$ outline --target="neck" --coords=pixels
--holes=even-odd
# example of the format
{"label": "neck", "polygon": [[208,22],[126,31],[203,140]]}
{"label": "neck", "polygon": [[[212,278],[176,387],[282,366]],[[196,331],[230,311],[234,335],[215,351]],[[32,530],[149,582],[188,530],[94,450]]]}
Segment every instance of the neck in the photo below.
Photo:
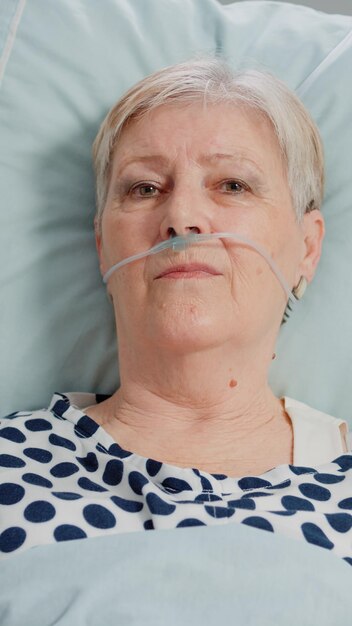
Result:
{"label": "neck", "polygon": [[283,452],[282,442],[291,426],[281,402],[273,393],[267,383],[267,371],[271,362],[272,348],[266,358],[259,358],[258,350],[251,356],[247,349],[245,356],[239,352],[226,356],[223,348],[184,354],[172,354],[161,351],[153,359],[149,353],[135,355],[130,347],[127,355],[120,347],[121,375],[121,387],[106,403],[102,424],[113,434],[122,447],[143,456],[181,467],[196,467],[212,473],[222,473],[250,471],[265,471],[279,462],[275,458],[282,458],[282,463],[291,462]]}

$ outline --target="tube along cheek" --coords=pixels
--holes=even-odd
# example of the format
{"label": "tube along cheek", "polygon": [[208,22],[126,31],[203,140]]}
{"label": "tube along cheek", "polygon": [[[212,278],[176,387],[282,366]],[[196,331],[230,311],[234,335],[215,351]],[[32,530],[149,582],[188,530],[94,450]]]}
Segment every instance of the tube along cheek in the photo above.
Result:
{"label": "tube along cheek", "polygon": [[103,282],[106,283],[112,274],[118,269],[128,264],[153,254],[157,254],[165,250],[171,248],[174,252],[179,252],[184,250],[191,245],[195,245],[199,242],[207,241],[213,239],[220,239],[229,238],[241,243],[243,243],[257,251],[267,262],[276,276],[284,290],[287,298],[294,304],[298,302],[288,285],[277,265],[263,247],[244,236],[235,233],[227,232],[219,232],[208,234],[197,234],[191,233],[187,236],[177,236],[154,246],[148,250],[129,257],[113,265],[106,273],[103,278]]}

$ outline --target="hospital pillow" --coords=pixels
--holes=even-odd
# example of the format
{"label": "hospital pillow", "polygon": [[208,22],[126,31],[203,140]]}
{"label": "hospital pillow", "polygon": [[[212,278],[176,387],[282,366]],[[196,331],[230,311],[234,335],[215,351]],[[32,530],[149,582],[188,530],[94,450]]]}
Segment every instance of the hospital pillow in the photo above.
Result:
{"label": "hospital pillow", "polygon": [[110,394],[118,387],[118,379],[114,316],[100,275],[93,230],[94,204],[94,182],[91,161],[91,145],[102,119],[113,104],[131,85],[156,69],[201,55],[220,54],[235,68],[251,67],[272,71],[300,96],[319,126],[325,144],[327,176],[326,197],[322,210],[326,220],[326,234],[322,258],[316,275],[300,304],[280,333],[269,379],[275,393],[295,398],[338,417],[352,421],[350,386],[352,379],[352,244],[352,185],[351,164],[352,142],[352,56],[351,17],[324,14],[304,7],[277,2],[253,1],[223,6],[215,0],[67,0],[7,0],[0,5],[1,87],[0,91],[1,261],[1,413],[45,407],[54,391],[87,391]]}

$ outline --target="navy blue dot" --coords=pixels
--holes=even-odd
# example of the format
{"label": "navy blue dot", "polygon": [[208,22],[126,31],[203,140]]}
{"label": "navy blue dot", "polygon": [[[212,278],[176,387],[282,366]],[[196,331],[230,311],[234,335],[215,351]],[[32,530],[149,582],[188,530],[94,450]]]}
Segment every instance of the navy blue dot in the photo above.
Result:
{"label": "navy blue dot", "polygon": [[13,442],[19,443],[23,443],[26,439],[25,435],[19,430],[17,428],[11,427],[6,427],[0,430],[0,437],[4,438]]}
{"label": "navy blue dot", "polygon": [[44,419],[40,418],[36,418],[25,421],[25,425],[28,431],[34,432],[52,430],[52,424],[48,421]]}
{"label": "navy blue dot", "polygon": [[147,504],[152,514],[165,515],[170,515],[176,510],[176,506],[163,501],[160,497],[153,493],[149,493],[146,497]]}
{"label": "navy blue dot", "polygon": [[66,399],[61,399],[55,402],[55,403],[51,410],[56,415],[60,417],[66,412],[70,405],[69,401],[67,397],[64,398]]}
{"label": "navy blue dot", "polygon": [[346,498],[339,502],[338,504],[339,508],[351,510],[352,508],[352,497],[348,498]]}
{"label": "navy blue dot", "polygon": [[26,464],[23,460],[18,457],[12,455],[6,454],[1,454],[0,457],[0,465],[1,467],[5,467],[20,468],[25,466]]}
{"label": "navy blue dot", "polygon": [[279,485],[274,485],[270,488],[273,489],[282,489],[286,488],[291,485],[292,480],[288,479],[284,481],[283,482],[278,484]]}
{"label": "navy blue dot", "polygon": [[327,519],[332,528],[338,532],[344,533],[349,531],[352,527],[352,515],[345,513],[337,513],[333,514],[326,514]]}
{"label": "navy blue dot", "polygon": [[328,538],[322,530],[316,525],[312,523],[304,523],[301,527],[304,536],[306,540],[310,543],[330,550],[333,549],[334,545]]}
{"label": "navy blue dot", "polygon": [[253,510],[257,507],[255,501],[249,498],[240,498],[242,499],[238,499],[229,501],[229,506],[241,509],[249,510]]}
{"label": "navy blue dot", "polygon": [[62,478],[70,476],[79,471],[79,470],[78,466],[72,463],[68,462],[62,462],[52,467],[50,471],[51,474],[55,477]]}
{"label": "navy blue dot", "polygon": [[296,514],[296,510],[289,510],[285,511],[268,511],[271,513],[276,515],[287,516],[291,516]]}
{"label": "navy blue dot", "polygon": [[147,530],[154,530],[154,524],[152,519],[148,520],[146,520],[143,525],[144,529]]}
{"label": "navy blue dot", "polygon": [[89,452],[86,457],[76,457],[77,461],[89,472],[95,472],[98,468],[98,461],[95,453],[91,452]]}
{"label": "navy blue dot", "polygon": [[86,533],[80,528],[76,526],[67,524],[64,524],[57,527],[54,532],[54,538],[58,541],[68,541],[73,540],[82,539],[87,537]]}
{"label": "navy blue dot", "polygon": [[138,502],[126,499],[116,496],[112,496],[111,499],[117,506],[123,510],[131,513],[140,512],[143,508],[144,504],[142,502]]}
{"label": "navy blue dot", "polygon": [[247,518],[242,521],[242,523],[249,526],[258,528],[272,532],[274,532],[274,531],[273,527],[269,521],[264,518],[257,516],[253,516]]}
{"label": "navy blue dot", "polygon": [[25,494],[25,489],[21,486],[15,483],[10,483],[6,483],[0,484],[0,504],[5,505],[10,505],[15,504],[22,500]]}
{"label": "navy blue dot", "polygon": [[78,485],[82,488],[86,490],[98,492],[105,492],[108,490],[107,489],[100,485],[90,480],[89,478],[85,477],[81,477],[78,481]]}
{"label": "navy blue dot", "polygon": [[34,523],[38,523],[45,522],[51,520],[55,516],[56,512],[54,506],[48,502],[41,500],[36,501],[28,505],[24,511],[24,515],[25,519],[29,521]]}
{"label": "navy blue dot", "polygon": [[119,458],[126,458],[132,456],[133,453],[125,450],[115,442],[110,446],[108,451],[111,456],[115,456]]}
{"label": "navy blue dot", "polygon": [[155,477],[161,468],[162,467],[162,463],[158,461],[152,459],[148,459],[146,463],[146,469],[150,477]]}
{"label": "navy blue dot", "polygon": [[208,478],[203,475],[200,475],[200,479],[202,490],[207,493],[213,492],[213,488],[212,484],[209,480]]}
{"label": "navy blue dot", "polygon": [[53,445],[71,450],[71,451],[75,451],[76,449],[76,445],[71,441],[61,436],[59,436],[55,434],[51,434],[49,437],[49,442]]}
{"label": "navy blue dot", "polygon": [[185,500],[177,501],[181,503],[183,502],[187,502],[191,501],[198,502],[207,503],[215,501],[221,501],[222,499],[221,497],[213,493],[202,493],[198,495],[197,495],[195,499],[193,500],[191,496],[189,500]]}
{"label": "navy blue dot", "polygon": [[10,527],[3,531],[0,536],[0,552],[7,553],[13,552],[17,549],[22,546],[26,538],[26,533],[24,529],[19,527]]}
{"label": "navy blue dot", "polygon": [[22,452],[28,457],[41,463],[47,463],[51,461],[53,455],[48,451],[44,449],[38,448],[27,448]]}
{"label": "navy blue dot", "polygon": [[352,558],[348,557],[344,557],[343,561],[344,559],[348,564],[352,565]]}
{"label": "navy blue dot", "polygon": [[331,497],[331,492],[327,489],[318,485],[313,484],[309,483],[303,483],[299,485],[299,489],[303,495],[311,499],[321,501],[328,501]]}
{"label": "navy blue dot", "polygon": [[107,462],[103,475],[103,481],[109,485],[114,486],[118,485],[121,481],[123,476],[124,468],[122,461],[113,459]]}
{"label": "navy blue dot", "polygon": [[137,471],[133,471],[129,473],[128,480],[130,486],[134,493],[138,495],[142,495],[142,491],[144,486],[149,482],[147,478],[144,475]]}
{"label": "navy blue dot", "polygon": [[352,468],[352,456],[351,454],[349,455],[343,455],[334,460],[334,463],[338,464],[343,472],[345,472]]}
{"label": "navy blue dot", "polygon": [[243,490],[255,489],[259,489],[265,487],[271,487],[271,483],[269,481],[253,476],[248,476],[250,477],[245,477],[241,478],[238,482],[238,486]]}
{"label": "navy blue dot", "polygon": [[267,492],[255,492],[251,491],[242,495],[242,498],[247,498],[247,497],[251,498],[256,497],[272,497],[274,494]]}
{"label": "navy blue dot", "polygon": [[296,475],[300,475],[310,473],[315,473],[316,470],[315,469],[310,467],[300,466],[289,465],[290,470]]}
{"label": "navy blue dot", "polygon": [[281,502],[284,508],[288,510],[301,511],[314,511],[315,509],[314,505],[310,501],[300,497],[294,496],[282,496]]}
{"label": "navy blue dot", "polygon": [[83,510],[83,515],[86,521],[92,526],[96,528],[105,529],[109,529],[115,527],[116,523],[116,520],[114,516],[109,510],[104,507],[100,505],[94,504],[85,506]]}
{"label": "navy blue dot", "polygon": [[315,474],[314,475],[314,479],[324,484],[333,484],[338,483],[343,481],[346,477],[342,475],[336,475],[325,473],[317,473]]}
{"label": "navy blue dot", "polygon": [[53,484],[47,479],[34,473],[26,473],[22,475],[22,479],[26,482],[30,484],[31,484],[48,488],[52,488]]}
{"label": "navy blue dot", "polygon": [[88,438],[95,434],[99,427],[98,423],[88,416],[85,415],[79,419],[76,425],[74,430],[75,434],[81,438]]}
{"label": "navy blue dot", "polygon": [[177,524],[176,528],[192,527],[199,526],[205,526],[207,525],[203,522],[195,518],[186,518]]}
{"label": "navy blue dot", "polygon": [[162,485],[164,489],[169,490],[173,492],[189,491],[193,491],[191,486],[187,481],[171,476],[167,478],[160,484]]}
{"label": "navy blue dot", "polygon": [[52,496],[53,495],[58,498],[64,500],[76,500],[81,498],[84,496],[71,492],[52,492]]}
{"label": "navy blue dot", "polygon": [[235,509],[223,508],[225,507],[207,506],[205,504],[205,511],[212,517],[218,519],[228,517],[232,517],[235,513]]}

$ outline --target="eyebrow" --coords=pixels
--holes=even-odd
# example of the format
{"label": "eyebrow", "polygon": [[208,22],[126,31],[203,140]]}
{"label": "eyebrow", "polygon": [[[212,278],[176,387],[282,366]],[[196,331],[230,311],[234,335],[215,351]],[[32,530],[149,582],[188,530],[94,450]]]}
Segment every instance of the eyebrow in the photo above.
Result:
{"label": "eyebrow", "polygon": [[[260,174],[264,175],[264,172],[257,162],[245,155],[241,152],[237,150],[231,153],[217,153],[202,155],[197,162],[201,163],[212,163],[219,160],[228,160],[234,162],[245,162],[249,163],[251,167],[257,170]],[[167,166],[170,162],[169,158],[159,154],[155,154],[153,155],[142,155],[132,156],[121,161],[117,169],[119,174],[129,165],[133,163],[152,163],[161,166]]]}
{"label": "eyebrow", "polygon": [[169,163],[169,159],[162,155],[154,154],[156,155],[148,155],[132,156],[126,159],[122,159],[120,163],[118,161],[118,165],[117,169],[119,174],[129,165],[133,163],[146,162],[150,162],[161,165],[166,165]]}
{"label": "eyebrow", "polygon": [[247,156],[243,153],[239,151],[235,150],[234,152],[230,153],[216,153],[209,155],[203,155],[198,161],[206,163],[211,163],[218,160],[229,160],[235,162],[239,162],[237,161],[248,163],[262,174],[264,174],[262,169],[257,162]]}

